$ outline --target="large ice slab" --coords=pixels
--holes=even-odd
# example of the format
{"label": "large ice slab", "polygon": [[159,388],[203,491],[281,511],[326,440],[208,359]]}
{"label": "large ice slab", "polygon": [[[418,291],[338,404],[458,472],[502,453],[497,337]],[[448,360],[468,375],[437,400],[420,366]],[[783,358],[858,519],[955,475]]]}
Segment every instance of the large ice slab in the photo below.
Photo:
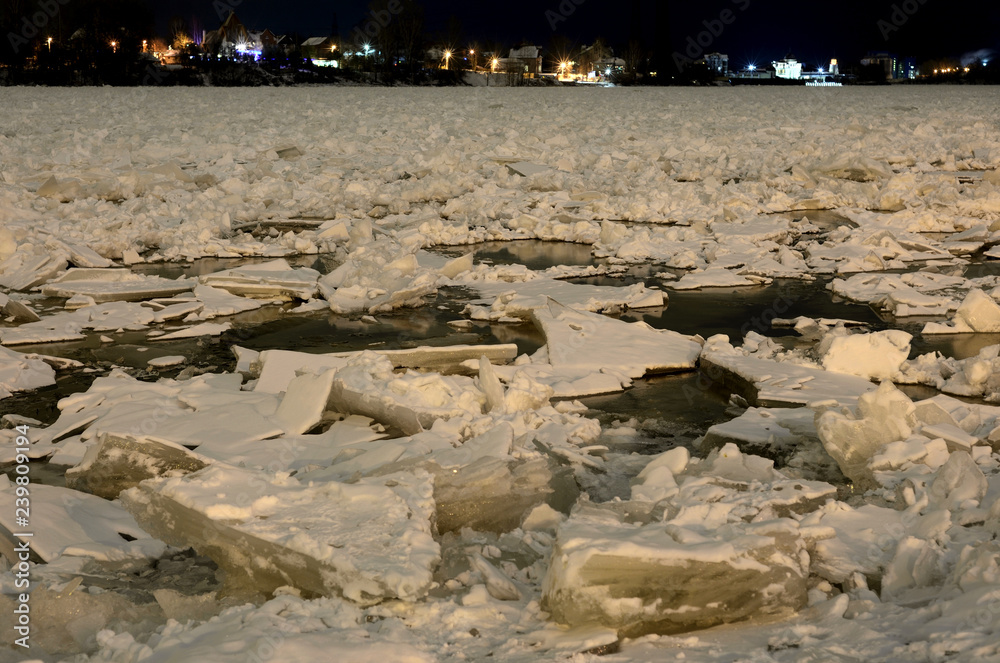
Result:
{"label": "large ice slab", "polygon": [[488,307],[470,305],[467,309],[473,319],[496,320],[507,318],[528,319],[532,310],[547,306],[550,299],[555,300],[566,306],[580,310],[596,312],[620,310],[625,308],[662,307],[666,301],[666,295],[658,290],[648,289],[641,283],[623,287],[584,285],[570,283],[553,279],[538,278],[519,283],[473,282],[465,283],[493,300]]}
{"label": "large ice slab", "polygon": [[236,295],[267,298],[292,298],[306,300],[313,298],[318,292],[317,281],[320,275],[317,271],[310,268],[293,268],[285,259],[278,259],[262,264],[248,265],[201,276],[200,280],[202,284],[225,290]]}
{"label": "large ice slab", "polygon": [[6,398],[15,392],[37,389],[55,384],[55,371],[49,365],[39,358],[27,356],[21,353],[0,347],[0,399]]}
{"label": "large ice slab", "polygon": [[138,301],[160,297],[168,297],[189,291],[196,285],[193,280],[182,278],[174,280],[134,273],[127,269],[115,268],[100,269],[96,268],[76,268],[69,270],[58,278],[48,282],[41,289],[43,295],[54,297],[86,296],[91,298],[97,303],[116,301]]}
{"label": "large ice slab", "polygon": [[697,340],[669,330],[657,330],[642,322],[628,323],[597,314],[576,310],[551,299],[546,305],[531,310],[531,319],[545,336],[548,362],[554,367],[580,368],[598,372],[608,369],[636,378],[647,374],[673,372],[694,369],[702,347]]}
{"label": "large ice slab", "polygon": [[717,380],[741,395],[752,405],[765,406],[794,406],[805,405],[813,401],[834,400],[846,404],[855,403],[861,394],[875,389],[876,385],[863,378],[797,365],[786,361],[780,362],[754,357],[730,345],[727,337],[720,335],[709,338],[706,342],[700,360],[701,367],[713,380]]}
{"label": "large ice slab", "polygon": [[923,329],[923,334],[986,333],[993,333],[1000,332],[1000,307],[992,297],[979,289],[971,289],[957,309],[951,323],[927,323]]}
{"label": "large ice slab", "polygon": [[32,551],[43,561],[50,562],[63,555],[90,558],[107,561],[119,561],[124,559],[158,557],[165,549],[164,543],[150,537],[119,503],[66,488],[33,483],[30,488],[30,529],[15,523],[15,485],[4,476],[0,481],[0,551],[13,564],[18,558],[13,551],[13,534],[29,531],[33,533],[29,540]]}
{"label": "large ice slab", "polygon": [[[416,368],[433,370],[444,373],[460,371],[464,362],[485,356],[490,362],[505,363],[515,358],[518,349],[515,344],[485,345],[423,346],[410,349],[386,350],[373,350],[377,354],[387,357],[395,368]],[[278,393],[286,390],[288,384],[298,372],[307,369],[341,368],[351,359],[359,355],[361,351],[353,352],[314,354],[285,350],[273,349],[263,351],[255,362],[259,376],[254,390],[269,393]]]}
{"label": "large ice slab", "polygon": [[305,485],[287,476],[216,465],[181,478],[149,480],[122,494],[123,503],[145,529],[174,545],[189,546],[210,557],[225,571],[227,587],[239,594],[269,593],[282,586],[292,586],[312,595],[339,595],[361,604],[372,604],[391,597],[412,601],[423,597],[431,586],[433,570],[439,560],[439,549],[430,532],[434,514],[433,487],[430,475],[399,474],[347,484],[332,482]]}
{"label": "large ice slab", "polygon": [[544,585],[543,606],[560,624],[579,625],[595,622],[618,629],[619,633],[630,637],[648,633],[678,633],[751,618],[765,619],[792,615],[805,604],[807,568],[802,565],[804,546],[793,521],[784,520],[721,528],[714,537],[705,537],[667,524],[633,525],[604,518],[578,516],[572,517],[560,527]]}

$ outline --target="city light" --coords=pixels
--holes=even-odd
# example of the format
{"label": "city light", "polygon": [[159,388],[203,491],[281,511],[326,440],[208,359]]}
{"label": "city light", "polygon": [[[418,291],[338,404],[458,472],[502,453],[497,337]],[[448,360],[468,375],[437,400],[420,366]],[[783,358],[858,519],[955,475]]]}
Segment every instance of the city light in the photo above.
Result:
{"label": "city light", "polygon": [[491,66],[492,72],[494,72],[495,74],[499,62],[498,58],[494,57],[491,61]]}
{"label": "city light", "polygon": [[445,50],[444,53],[445,65],[445,69],[449,69],[449,62],[452,55],[452,52],[449,50]]}
{"label": "city light", "polygon": [[47,41],[48,49],[51,53],[51,47],[53,39],[51,36],[47,38]]}
{"label": "city light", "polygon": [[111,41],[110,44],[113,50],[113,54],[117,52],[117,45],[118,45],[117,41]]}
{"label": "city light", "polygon": [[747,65],[747,69],[750,71],[755,71],[756,69],[756,65],[752,63],[751,63]]}

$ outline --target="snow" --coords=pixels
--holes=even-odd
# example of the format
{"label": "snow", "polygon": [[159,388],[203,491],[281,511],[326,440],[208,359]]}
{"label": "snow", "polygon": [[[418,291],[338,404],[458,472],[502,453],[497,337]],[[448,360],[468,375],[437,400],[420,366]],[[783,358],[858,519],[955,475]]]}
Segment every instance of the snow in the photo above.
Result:
{"label": "snow", "polygon": [[[992,91],[970,88],[836,89],[836,103],[812,90],[497,89],[480,86],[458,89],[342,88],[273,89],[78,89],[14,88],[0,100],[0,341],[6,346],[60,341],[45,352],[85,361],[76,364],[0,350],[0,390],[19,393],[54,383],[53,364],[73,375],[55,390],[19,397],[4,425],[29,423],[31,470],[38,560],[32,560],[32,625],[49,657],[80,661],[427,660],[665,660],[987,660],[996,653],[997,545],[1000,514],[1000,407],[998,347],[1000,280],[982,260],[1000,239],[1000,142]],[[786,286],[794,278],[796,337],[747,333],[739,347],[709,328],[676,333],[666,291],[689,312],[722,288],[740,304]],[[217,561],[224,588],[143,591],[121,581],[170,564],[166,544],[194,548]],[[567,399],[628,389],[640,400],[696,379],[707,387],[684,393],[663,422],[617,422],[618,413]],[[515,240],[560,242],[590,259],[541,269],[490,263],[476,243]],[[730,395],[729,408],[696,433],[675,436],[673,414]],[[349,322],[352,336],[319,341],[342,352],[315,353],[315,337],[294,339],[295,323]],[[102,358],[145,335],[155,358],[128,373]],[[615,318],[622,310],[665,307],[664,330]],[[1,627],[12,626],[14,575],[0,574]],[[949,392],[915,401],[891,381]],[[0,443],[11,463],[17,430],[3,428]],[[181,360],[189,365],[172,380],[153,371]],[[73,462],[63,489],[43,484]],[[743,322],[720,306],[726,330]],[[690,371],[641,385],[653,373]],[[938,350],[908,359],[920,342]],[[58,418],[45,413],[59,393]]]}

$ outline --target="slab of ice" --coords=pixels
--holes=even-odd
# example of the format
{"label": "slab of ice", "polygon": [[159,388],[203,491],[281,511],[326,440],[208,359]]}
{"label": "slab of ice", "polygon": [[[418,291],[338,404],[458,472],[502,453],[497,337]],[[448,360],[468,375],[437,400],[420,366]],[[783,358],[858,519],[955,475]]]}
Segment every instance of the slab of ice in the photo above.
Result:
{"label": "slab of ice", "polygon": [[329,301],[331,310],[338,313],[345,313],[365,311],[372,314],[393,309],[421,305],[424,297],[435,292],[442,277],[439,270],[421,266],[412,249],[385,238],[380,238],[373,243],[355,248],[345,262],[319,280],[319,287],[323,297]]}
{"label": "slab of ice", "polygon": [[962,278],[930,273],[916,272],[903,274],[857,274],[845,279],[834,279],[827,287],[837,295],[856,301],[864,302],[883,309],[897,317],[944,315],[958,306],[950,294],[951,289],[964,286],[966,281]]}
{"label": "slab of ice", "polygon": [[529,318],[531,310],[547,306],[550,299],[577,310],[597,312],[620,310],[624,308],[638,308],[663,306],[667,298],[661,291],[648,289],[640,283],[624,287],[581,285],[550,279],[539,278],[520,283],[468,283],[470,287],[480,291],[485,296],[494,298],[488,307],[471,306],[466,309],[473,319],[496,320],[503,318]]}
{"label": "slab of ice", "polygon": [[648,633],[679,633],[752,618],[772,618],[792,615],[805,604],[807,568],[803,564],[804,545],[793,520],[781,520],[721,528],[709,538],[681,527],[661,524],[633,525],[605,517],[589,517],[577,514],[560,526],[544,584],[542,604],[557,622],[572,625],[595,623],[618,629],[620,635],[631,637]]}
{"label": "slab of ice", "polygon": [[318,292],[317,283],[320,273],[310,268],[292,268],[286,260],[278,259],[262,264],[248,265],[201,276],[199,280],[203,284],[228,291],[233,294],[253,297],[274,298],[291,298],[305,300],[313,298]]}
{"label": "slab of ice", "polygon": [[706,340],[699,365],[713,380],[717,380],[741,395],[751,404],[761,406],[792,406],[805,405],[813,401],[832,400],[845,404],[854,403],[862,393],[876,389],[875,385],[863,378],[792,364],[753,357],[729,344],[727,336],[717,335]]}
{"label": "slab of ice", "polygon": [[0,293],[0,312],[4,317],[11,318],[16,322],[37,322],[40,318],[31,308],[22,302],[9,298],[6,294]]}
{"label": "slab of ice", "polygon": [[579,368],[597,372],[607,369],[635,378],[648,374],[693,370],[701,351],[701,345],[697,340],[672,331],[655,329],[642,322],[628,323],[597,314],[575,310],[551,299],[545,305],[531,310],[531,319],[545,336],[548,363],[557,368]]}
{"label": "slab of ice", "polygon": [[770,458],[786,458],[808,440],[817,440],[814,412],[808,408],[760,408],[750,407],[737,418],[711,426],[706,432],[701,444],[703,451],[721,447],[728,443],[733,443],[746,453],[752,453]]}
{"label": "slab of ice", "polygon": [[147,365],[154,368],[167,368],[177,366],[186,362],[187,358],[182,355],[168,355],[154,358],[147,361]]}
{"label": "slab of ice", "polygon": [[5,345],[29,344],[79,340],[84,338],[83,330],[101,331],[132,330],[145,329],[155,318],[154,311],[137,303],[127,302],[107,302],[45,317],[37,322],[23,324],[18,327],[0,329],[0,341]]}
{"label": "slab of ice", "polygon": [[37,389],[55,384],[55,371],[44,361],[37,357],[30,357],[15,351],[0,347],[0,399],[6,398],[15,392]]}
{"label": "slab of ice", "polygon": [[197,337],[202,336],[217,336],[222,334],[229,330],[232,326],[230,322],[222,323],[208,323],[206,322],[173,332],[155,336],[151,335],[146,338],[151,341],[166,341]]}
{"label": "slab of ice", "polygon": [[711,267],[705,270],[686,273],[678,281],[670,283],[668,287],[674,290],[691,290],[709,287],[735,287],[758,286],[770,283],[771,279],[764,277],[740,274],[736,271],[720,267]]}
{"label": "slab of ice", "polygon": [[477,416],[482,414],[486,397],[470,378],[462,376],[442,376],[438,374],[421,374],[410,371],[402,375],[395,374],[392,363],[386,358],[371,352],[364,352],[337,369],[333,379],[328,406],[333,411],[366,416],[411,435],[431,426],[435,420],[469,415]]}
{"label": "slab of ice", "polygon": [[269,593],[287,584],[313,595],[341,595],[359,604],[373,604],[390,597],[411,601],[423,598],[432,583],[432,572],[440,557],[439,547],[431,535],[434,506],[432,482],[428,475],[399,474],[347,484],[331,482],[305,486],[291,477],[216,465],[181,478],[149,480],[122,495],[123,503],[143,526],[173,545],[190,546],[202,554],[212,557],[226,573],[226,584],[234,592],[244,594]]}
{"label": "slab of ice", "polygon": [[[90,558],[107,561],[118,561],[133,558],[156,558],[165,551],[165,544],[149,536],[119,503],[66,488],[33,483],[30,492],[30,531],[34,534],[28,539],[31,549],[42,561],[50,562],[63,555]],[[0,551],[12,564],[19,558],[13,551],[13,535],[27,530],[15,523],[15,485],[4,476],[0,481],[0,504],[3,508],[0,514]]]}
{"label": "slab of ice", "polygon": [[104,269],[90,269],[77,268],[69,270],[58,278],[47,282],[41,289],[43,296],[64,297],[84,296],[92,298],[97,304],[114,301],[138,301],[160,297],[168,297],[190,291],[195,285],[194,281],[183,278],[174,280],[134,273],[127,269],[114,268]]}
{"label": "slab of ice", "polygon": [[923,329],[923,334],[943,334],[985,332],[992,333],[1000,332],[1000,307],[992,297],[979,289],[971,289],[956,311],[952,323],[927,323]]}
{"label": "slab of ice", "polygon": [[175,443],[110,434],[104,434],[89,448],[80,464],[66,471],[66,484],[69,488],[86,492],[110,500],[116,499],[122,491],[137,486],[140,482],[150,478],[179,476],[205,468],[208,464],[202,457]]}
{"label": "slab of ice", "polygon": [[909,356],[911,335],[901,330],[886,330],[877,332],[864,334],[852,334],[832,332],[823,339],[817,348],[823,367],[830,371],[858,376],[871,380],[890,380],[898,377],[901,368]]}
{"label": "slab of ice", "polygon": [[[444,373],[459,371],[464,362],[485,356],[491,363],[505,363],[515,358],[517,353],[517,344],[484,345],[424,346],[410,349],[388,350],[374,350],[376,354],[386,357],[395,368],[416,368],[433,370]],[[260,376],[254,390],[269,393],[278,393],[285,390],[296,373],[306,369],[339,368],[361,352],[314,354],[283,350],[264,350],[256,362]]]}

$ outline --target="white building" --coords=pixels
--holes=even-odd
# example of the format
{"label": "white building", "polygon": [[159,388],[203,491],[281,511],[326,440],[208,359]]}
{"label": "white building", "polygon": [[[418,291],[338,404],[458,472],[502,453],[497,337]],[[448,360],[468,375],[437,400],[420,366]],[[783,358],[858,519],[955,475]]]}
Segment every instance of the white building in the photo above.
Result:
{"label": "white building", "polygon": [[800,79],[802,76],[802,63],[798,62],[794,57],[789,56],[779,61],[773,61],[772,64],[775,70],[775,75],[777,78],[792,79]]}

